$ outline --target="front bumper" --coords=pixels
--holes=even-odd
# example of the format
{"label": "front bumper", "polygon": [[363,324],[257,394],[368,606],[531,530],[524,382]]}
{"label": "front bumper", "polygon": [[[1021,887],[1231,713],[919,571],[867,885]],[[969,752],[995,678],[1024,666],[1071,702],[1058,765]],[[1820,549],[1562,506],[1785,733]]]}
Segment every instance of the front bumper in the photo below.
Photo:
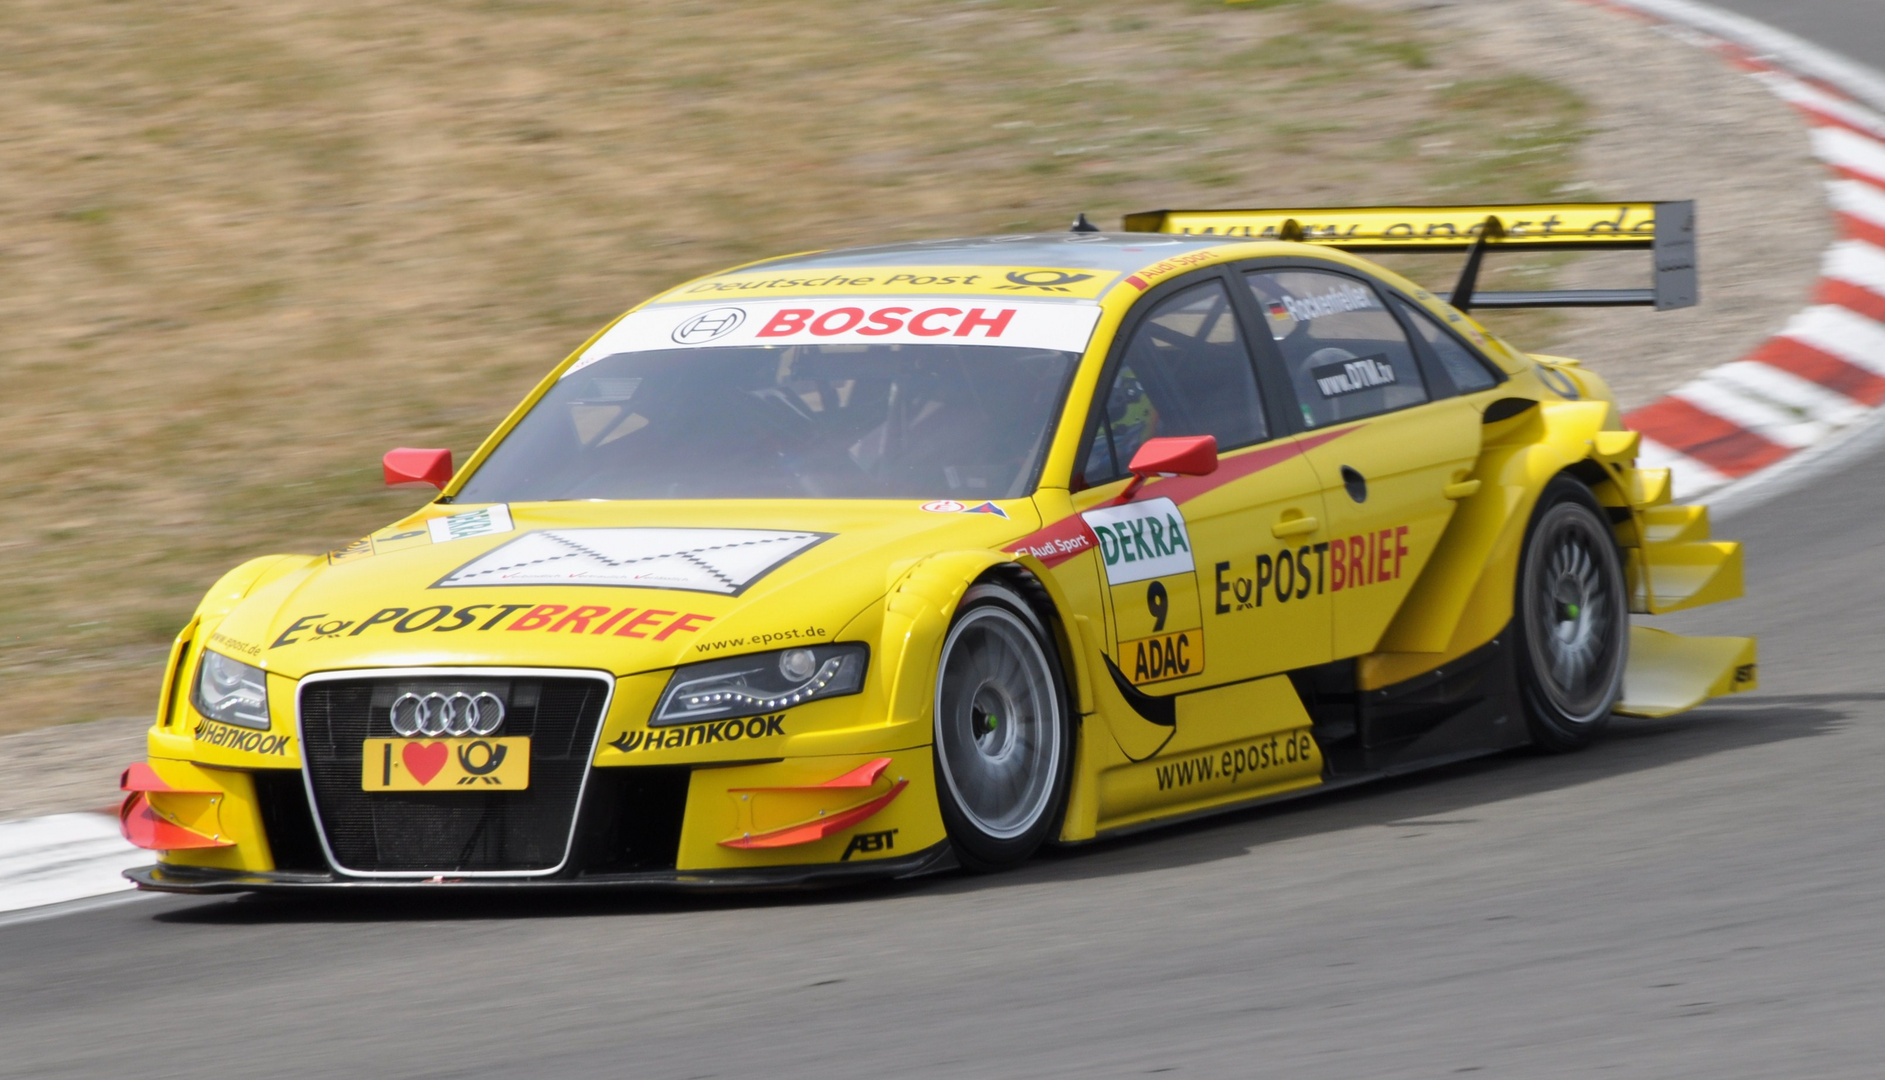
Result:
{"label": "front bumper", "polygon": [[[272,747],[229,746],[163,723],[151,732],[149,759],[124,775],[126,838],[157,853],[158,866],[129,875],[140,887],[191,891],[430,884],[571,885],[759,888],[865,877],[895,877],[940,868],[925,855],[944,841],[926,724],[884,721],[888,708],[869,693],[802,704],[784,712],[735,720],[649,729],[645,721],[668,678],[664,672],[622,677],[572,669],[470,668],[352,669],[308,675],[273,698],[277,740]],[[365,788],[364,740],[389,735],[380,700],[420,684],[491,690],[511,711],[505,732],[531,737],[529,784],[516,790],[383,791]]]}
{"label": "front bumper", "polygon": [[[574,827],[558,823],[558,839],[568,831],[568,847],[554,868],[541,871],[479,870],[454,862],[395,873],[362,872],[334,859],[301,769],[238,770],[156,757],[125,772],[125,836],[159,854],[160,864],[126,875],[142,888],[189,892],[427,884],[709,888],[766,888],[923,873],[952,866],[935,800],[929,747],[887,753],[673,766],[592,766]],[[397,815],[380,823],[393,831],[408,828]]]}

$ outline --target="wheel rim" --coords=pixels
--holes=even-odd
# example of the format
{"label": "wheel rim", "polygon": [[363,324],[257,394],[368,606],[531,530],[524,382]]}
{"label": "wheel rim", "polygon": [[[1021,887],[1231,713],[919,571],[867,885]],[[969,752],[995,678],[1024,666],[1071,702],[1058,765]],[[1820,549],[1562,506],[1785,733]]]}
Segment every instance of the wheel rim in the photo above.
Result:
{"label": "wheel rim", "polygon": [[1527,637],[1534,671],[1541,689],[1564,718],[1575,723],[1590,723],[1607,714],[1615,699],[1621,672],[1622,641],[1618,623],[1623,598],[1609,539],[1581,508],[1567,505],[1554,508],[1541,523],[1526,588]]}
{"label": "wheel rim", "polygon": [[1035,635],[1021,619],[1004,608],[991,605],[972,609],[957,622],[945,642],[937,692],[936,735],[943,775],[956,804],[977,829],[994,838],[1009,839],[1028,832],[1047,810],[1061,750],[1061,723],[1049,665]]}

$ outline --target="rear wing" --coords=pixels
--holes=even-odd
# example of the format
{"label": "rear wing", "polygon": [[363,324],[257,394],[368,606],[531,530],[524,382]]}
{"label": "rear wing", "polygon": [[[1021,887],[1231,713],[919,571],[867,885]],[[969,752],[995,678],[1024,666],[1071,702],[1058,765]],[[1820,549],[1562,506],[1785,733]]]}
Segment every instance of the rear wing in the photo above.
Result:
{"label": "rear wing", "polygon": [[[1695,305],[1698,295],[1692,200],[1660,202],[1241,210],[1164,210],[1126,215],[1126,232],[1151,232],[1300,242],[1358,252],[1469,252],[1457,287],[1442,297],[1463,310],[1476,308],[1651,306],[1660,311]],[[1480,265],[1486,251],[1571,251],[1576,250],[1651,250],[1653,272],[1651,288],[1474,292]]]}

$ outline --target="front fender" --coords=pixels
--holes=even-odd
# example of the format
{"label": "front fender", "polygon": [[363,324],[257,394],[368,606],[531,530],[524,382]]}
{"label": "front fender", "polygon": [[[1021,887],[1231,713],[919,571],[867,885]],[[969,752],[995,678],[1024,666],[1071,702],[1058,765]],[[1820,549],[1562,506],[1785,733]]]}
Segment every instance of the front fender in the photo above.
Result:
{"label": "front fender", "polygon": [[187,735],[170,731],[188,709],[189,673],[195,671],[195,661],[214,636],[216,627],[245,599],[257,589],[298,570],[320,563],[322,556],[276,554],[251,559],[226,572],[204,593],[190,620],[173,641],[166,661],[155,720],[148,734],[153,754],[185,757],[192,748]]}
{"label": "front fender", "polygon": [[915,720],[929,717],[941,645],[964,593],[993,567],[1014,563],[1014,557],[992,549],[939,553],[922,559],[902,574],[886,595],[877,653],[895,674],[890,693],[891,714],[898,719]]}
{"label": "front fender", "polygon": [[885,599],[878,654],[897,671],[891,697],[893,714],[899,717],[928,717],[943,640],[966,591],[995,568],[1008,566],[1015,575],[1025,575],[1030,586],[1038,586],[1052,612],[1043,612],[1049,632],[1060,655],[1073,710],[1082,713],[1093,711],[1093,693],[1085,653],[1071,628],[1070,606],[1053,575],[1033,557],[986,549],[938,553],[918,561],[893,582]]}
{"label": "front fender", "polygon": [[242,600],[255,590],[295,570],[307,568],[320,562],[323,556],[277,554],[250,559],[227,572],[212,585],[197,606],[195,614],[199,620],[215,621],[228,614]]}

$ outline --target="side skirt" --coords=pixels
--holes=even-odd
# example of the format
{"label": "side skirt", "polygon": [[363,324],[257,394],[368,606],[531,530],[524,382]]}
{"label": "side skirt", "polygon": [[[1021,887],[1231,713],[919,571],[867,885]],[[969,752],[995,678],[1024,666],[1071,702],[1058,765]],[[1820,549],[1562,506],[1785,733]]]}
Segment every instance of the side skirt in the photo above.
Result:
{"label": "side skirt", "polygon": [[1206,807],[1099,831],[1091,840],[1060,842],[1057,846],[1073,847],[1209,817],[1338,790],[1373,781],[1487,756],[1530,742],[1523,716],[1508,628],[1485,645],[1434,670],[1390,686],[1364,692],[1356,688],[1353,659],[1288,673],[1312,721],[1311,731],[1325,762],[1321,784]]}
{"label": "side skirt", "polygon": [[1436,669],[1388,687],[1362,691],[1355,686],[1352,660],[1291,673],[1291,677],[1313,720],[1312,732],[1326,761],[1325,780],[1390,775],[1523,745],[1529,741],[1511,652],[1512,634],[1509,626],[1488,643]]}
{"label": "side skirt", "polygon": [[1090,839],[1075,841],[1055,841],[1055,847],[1073,848],[1101,841],[1112,840],[1199,820],[1322,795],[1405,774],[1493,755],[1502,751],[1503,746],[1468,750],[1362,774],[1328,776],[1318,785],[1211,806],[1201,809],[1100,831]]}

